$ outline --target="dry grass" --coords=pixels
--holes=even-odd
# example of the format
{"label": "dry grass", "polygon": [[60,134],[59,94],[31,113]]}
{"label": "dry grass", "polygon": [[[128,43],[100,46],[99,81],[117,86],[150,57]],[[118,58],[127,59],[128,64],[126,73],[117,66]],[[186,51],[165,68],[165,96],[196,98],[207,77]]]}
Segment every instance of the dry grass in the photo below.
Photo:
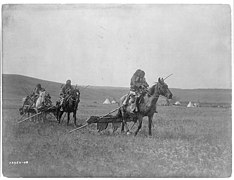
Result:
{"label": "dry grass", "polygon": [[[142,129],[136,137],[121,134],[119,129],[115,134],[111,134],[111,127],[99,134],[96,130],[96,125],[90,125],[88,128],[68,134],[68,132],[74,128],[72,125],[73,121],[70,121],[71,125],[67,127],[65,120],[60,126],[54,119],[50,119],[44,123],[38,123],[27,121],[17,125],[16,120],[20,118],[18,109],[25,94],[22,88],[26,86],[29,91],[38,83],[42,83],[51,95],[54,103],[58,98],[59,90],[62,84],[15,75],[3,75],[3,120],[2,126],[3,159],[2,163],[4,176],[11,177],[229,177],[231,173],[232,154],[231,147],[231,108],[212,108],[206,107],[196,108],[174,107],[158,107],[159,114],[155,115],[153,122],[154,126],[152,130],[153,136],[148,138],[148,125],[147,120],[144,120]],[[101,104],[105,98],[113,97],[117,100],[129,90],[126,88],[118,88],[90,87],[85,90],[81,88],[81,100],[77,114],[78,118],[78,123],[84,123],[85,119],[92,115],[102,115],[107,113],[116,108],[117,105],[106,106]],[[185,90],[173,89],[172,91],[175,96],[182,97],[187,101],[192,99],[196,100],[202,97],[203,102],[230,104],[231,96],[231,90]],[[23,162],[28,161],[28,164],[10,164],[10,162]]]}
{"label": "dry grass", "polygon": [[[154,116],[153,136],[148,138],[148,121],[144,120],[142,129],[137,137],[129,136],[120,133],[120,129],[113,135],[110,127],[99,135],[96,131],[96,126],[92,125],[85,129],[69,134],[66,133],[75,127],[71,126],[66,126],[64,121],[62,125],[57,124],[53,118],[45,123],[35,123],[30,121],[20,124],[15,124],[16,120],[19,115],[16,109],[3,109],[3,172],[5,176],[12,177],[33,177],[37,176],[42,177],[147,177],[229,177],[231,174],[231,110],[223,108],[197,108],[169,107],[158,107],[159,114]],[[81,103],[78,115],[79,122],[82,123],[90,115],[104,114],[115,106],[110,107],[99,105],[89,107]],[[28,161],[27,165],[13,165],[8,163],[12,161]]]}

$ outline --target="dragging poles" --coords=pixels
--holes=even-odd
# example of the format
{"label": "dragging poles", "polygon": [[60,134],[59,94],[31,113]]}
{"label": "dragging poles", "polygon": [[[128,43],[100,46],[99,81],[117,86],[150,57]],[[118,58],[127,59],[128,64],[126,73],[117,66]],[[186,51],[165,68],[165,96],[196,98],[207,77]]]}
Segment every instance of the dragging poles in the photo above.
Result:
{"label": "dragging poles", "polygon": [[23,120],[17,122],[17,123],[21,123],[29,119],[38,115],[42,113],[43,112],[39,112],[39,113],[33,115]]}
{"label": "dragging poles", "polygon": [[[111,114],[112,113],[118,110],[122,107],[125,105],[123,105],[119,107],[104,115],[99,117],[100,119]],[[86,119],[86,121],[87,121],[87,120]]]}
{"label": "dragging poles", "polygon": [[85,124],[77,128],[70,131],[68,132],[70,133],[77,130],[81,129],[89,125],[88,124],[88,123]]}
{"label": "dragging poles", "polygon": [[42,111],[31,116],[23,120],[21,120],[24,116],[25,114],[21,117],[20,121],[16,122],[19,123],[21,123],[31,118],[46,112],[47,111],[53,107],[50,107],[44,111]]}
{"label": "dragging poles", "polygon": [[[105,117],[118,110],[122,107],[125,105],[123,105],[119,107],[104,115],[99,117],[99,119],[101,119]],[[83,128],[89,125],[87,122],[89,119],[89,117],[86,121],[86,124],[83,125],[68,132],[70,133]]]}

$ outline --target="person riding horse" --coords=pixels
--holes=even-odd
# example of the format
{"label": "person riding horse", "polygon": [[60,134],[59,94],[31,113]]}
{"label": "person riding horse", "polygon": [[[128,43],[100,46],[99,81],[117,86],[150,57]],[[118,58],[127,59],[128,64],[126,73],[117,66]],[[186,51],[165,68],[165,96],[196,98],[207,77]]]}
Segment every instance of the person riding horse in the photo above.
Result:
{"label": "person riding horse", "polygon": [[57,112],[57,119],[60,124],[61,118],[64,112],[68,113],[67,114],[67,126],[69,123],[70,117],[70,113],[73,113],[74,123],[76,127],[76,114],[78,107],[78,105],[80,101],[80,92],[76,85],[75,88],[71,85],[71,80],[67,80],[65,85],[62,88],[60,94],[60,99],[56,102]]}
{"label": "person riding horse", "polygon": [[127,105],[129,101],[130,104],[131,102],[131,113],[138,112],[138,102],[141,96],[142,95],[147,92],[147,88],[149,87],[148,83],[146,81],[145,76],[145,72],[143,70],[139,69],[133,74],[133,75],[131,79],[130,86],[130,91],[128,95],[123,104],[123,105]]}
{"label": "person riding horse", "polygon": [[45,91],[45,89],[41,87],[41,84],[37,84],[36,88],[33,90],[31,97],[34,103],[36,103],[37,100],[40,94],[40,92]]}
{"label": "person riding horse", "polygon": [[74,89],[71,84],[71,80],[67,80],[66,83],[62,88],[60,94],[60,100],[61,112],[63,110],[62,107],[62,105],[66,99],[70,96],[70,94]]}

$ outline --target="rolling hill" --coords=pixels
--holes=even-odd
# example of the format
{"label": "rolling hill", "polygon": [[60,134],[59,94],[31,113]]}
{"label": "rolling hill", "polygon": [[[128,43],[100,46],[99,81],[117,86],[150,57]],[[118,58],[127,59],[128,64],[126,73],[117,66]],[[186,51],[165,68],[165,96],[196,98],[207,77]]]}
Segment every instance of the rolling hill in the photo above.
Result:
{"label": "rolling hill", "polygon": [[[164,177],[231,177],[232,168],[232,115],[231,108],[215,108],[211,107],[191,108],[172,106],[159,106],[157,110],[160,113],[154,115],[152,128],[153,132],[152,137],[148,137],[148,122],[146,117],[143,123],[141,131],[136,137],[132,134],[121,133],[120,127],[115,133],[109,124],[107,129],[101,132],[97,132],[96,128],[96,124],[91,124],[87,127],[78,131],[69,132],[74,129],[73,118],[71,118],[69,125],[66,125],[67,121],[66,115],[63,121],[59,125],[54,116],[48,116],[43,122],[33,119],[25,121],[22,123],[17,123],[21,117],[17,109],[21,103],[21,99],[27,94],[24,89],[32,90],[37,83],[41,83],[46,88],[53,98],[53,103],[58,97],[61,83],[52,82],[18,75],[3,75],[3,98],[2,121],[2,163],[3,175],[7,177],[114,177],[156,178]],[[78,109],[77,117],[79,125],[83,125],[90,116],[101,116],[110,112],[118,106],[117,104],[103,105],[104,99],[113,97],[117,99],[128,92],[128,88],[99,87],[92,86],[85,89],[80,85],[81,93],[81,102]],[[208,103],[225,103],[230,105],[231,99],[231,90],[215,90],[197,89],[193,90],[175,89],[170,89],[178,99],[185,102],[199,97],[201,102]],[[133,133],[138,127],[137,124],[132,130]],[[16,164],[19,162],[28,162],[25,164]]]}
{"label": "rolling hill", "polygon": [[[3,100],[3,108],[5,104],[19,105],[21,103],[21,99],[31,92],[38,83],[42,84],[50,94],[54,103],[59,97],[59,93],[61,88],[62,83],[55,82],[43,80],[35,78],[25,76],[12,74],[2,74],[2,82],[3,86],[2,90],[3,94],[2,98]],[[179,100],[185,104],[189,101],[197,102],[198,100],[202,104],[211,104],[215,105],[219,104],[223,106],[231,106],[231,89],[185,89],[169,88],[172,92],[174,97]],[[120,87],[112,87],[90,86],[86,89],[85,86],[78,86],[81,92],[81,101],[82,101],[88,104],[93,103],[102,103],[106,98],[119,100],[122,96],[128,92],[128,88]]]}

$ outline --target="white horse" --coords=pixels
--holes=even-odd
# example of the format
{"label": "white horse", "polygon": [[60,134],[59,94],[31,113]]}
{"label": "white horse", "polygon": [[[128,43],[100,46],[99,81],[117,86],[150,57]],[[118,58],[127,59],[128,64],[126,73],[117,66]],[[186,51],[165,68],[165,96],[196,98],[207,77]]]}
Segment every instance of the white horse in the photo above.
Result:
{"label": "white horse", "polygon": [[[42,107],[43,103],[44,101],[45,103],[45,99],[46,91],[39,91],[39,96],[37,100],[36,101],[35,108],[34,108],[36,112],[37,115],[38,112],[40,107]],[[44,115],[42,112],[42,116],[40,116],[41,114],[38,115],[38,120],[42,118],[42,121],[44,121],[44,119],[43,115]]]}
{"label": "white horse", "polygon": [[39,91],[39,96],[36,102],[35,107],[38,111],[38,108],[40,108],[45,100],[45,98],[46,92],[44,91]]}

